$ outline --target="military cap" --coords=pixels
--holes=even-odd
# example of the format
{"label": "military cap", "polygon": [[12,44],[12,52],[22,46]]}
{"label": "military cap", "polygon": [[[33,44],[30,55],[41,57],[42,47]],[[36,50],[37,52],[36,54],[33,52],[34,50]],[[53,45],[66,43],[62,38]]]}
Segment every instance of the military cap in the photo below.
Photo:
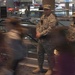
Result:
{"label": "military cap", "polygon": [[44,7],[42,8],[47,9],[51,9],[51,5],[47,4],[46,4],[42,6]]}
{"label": "military cap", "polygon": [[75,12],[73,12],[72,17],[75,17]]}

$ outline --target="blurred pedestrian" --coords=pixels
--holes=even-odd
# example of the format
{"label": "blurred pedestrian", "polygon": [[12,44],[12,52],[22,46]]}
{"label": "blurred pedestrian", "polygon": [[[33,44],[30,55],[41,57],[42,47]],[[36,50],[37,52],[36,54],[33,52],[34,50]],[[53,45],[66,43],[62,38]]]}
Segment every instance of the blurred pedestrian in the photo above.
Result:
{"label": "blurred pedestrian", "polygon": [[47,4],[43,6],[44,13],[41,18],[39,23],[37,24],[36,29],[36,36],[38,40],[38,44],[37,48],[38,52],[38,68],[34,70],[33,69],[33,73],[44,72],[43,66],[44,60],[44,55],[46,51],[47,55],[49,68],[47,72],[46,71],[45,75],[51,75],[52,74],[55,62],[54,55],[54,50],[50,49],[52,48],[51,42],[52,43],[50,39],[50,33],[52,29],[56,27],[57,19],[53,13],[51,11],[51,5]]}
{"label": "blurred pedestrian", "polygon": [[26,17],[29,17],[30,11],[30,9],[28,8],[26,8],[25,13]]}
{"label": "blurred pedestrian", "polygon": [[26,55],[26,48],[22,40],[22,37],[25,31],[25,29],[20,25],[20,21],[19,18],[15,17],[9,17],[11,18],[7,18],[5,21],[6,23],[5,27],[6,25],[7,33],[5,34],[6,36],[6,41],[8,45],[12,51],[13,57],[12,69],[15,70],[16,70],[17,64],[18,66],[19,61],[23,60]]}
{"label": "blurred pedestrian", "polygon": [[0,31],[0,75],[12,75],[13,73],[13,72],[10,68],[12,61],[13,61],[12,52],[8,46],[5,40],[5,36],[3,32]]}

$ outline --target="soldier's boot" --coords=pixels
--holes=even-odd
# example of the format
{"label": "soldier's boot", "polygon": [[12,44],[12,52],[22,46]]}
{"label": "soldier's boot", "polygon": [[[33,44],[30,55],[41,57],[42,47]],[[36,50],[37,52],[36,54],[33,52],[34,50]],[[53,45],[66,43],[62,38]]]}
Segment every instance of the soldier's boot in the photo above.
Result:
{"label": "soldier's boot", "polygon": [[37,73],[45,73],[46,71],[46,70],[38,68],[34,70],[31,72],[36,74]]}
{"label": "soldier's boot", "polygon": [[52,70],[48,69],[48,71],[44,74],[47,75],[52,75]]}

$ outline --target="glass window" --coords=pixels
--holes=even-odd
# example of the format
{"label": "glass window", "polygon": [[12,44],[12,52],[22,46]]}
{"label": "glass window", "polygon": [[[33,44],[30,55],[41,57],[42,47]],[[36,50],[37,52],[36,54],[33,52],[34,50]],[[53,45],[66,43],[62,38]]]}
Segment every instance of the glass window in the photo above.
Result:
{"label": "glass window", "polygon": [[34,11],[30,11],[29,17],[39,17],[39,13]]}
{"label": "glass window", "polygon": [[[58,0],[60,1],[56,0],[55,0],[56,4],[55,2],[55,13],[58,17],[59,15],[62,16],[64,15],[65,16],[71,16],[73,11],[75,10],[73,2],[73,0]],[[57,12],[58,11],[60,12]]]}

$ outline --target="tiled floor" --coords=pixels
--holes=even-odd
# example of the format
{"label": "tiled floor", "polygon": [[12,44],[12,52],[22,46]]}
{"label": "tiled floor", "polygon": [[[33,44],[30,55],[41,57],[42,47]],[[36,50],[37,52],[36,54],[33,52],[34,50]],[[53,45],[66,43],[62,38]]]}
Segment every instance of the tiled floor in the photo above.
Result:
{"label": "tiled floor", "polygon": [[19,68],[17,72],[17,75],[44,75],[44,73],[33,74],[32,71],[32,70],[36,69],[31,67],[25,66],[19,66]]}
{"label": "tiled floor", "polygon": [[[56,72],[55,70],[53,75],[75,75],[75,65],[74,65],[75,64],[75,61],[73,61],[72,57],[70,58],[70,56],[68,56],[67,53],[66,56],[64,57],[64,60],[62,61],[63,57],[62,56],[59,63],[57,63],[57,68],[58,68],[58,71]],[[23,62],[19,64],[19,66],[18,66],[17,74],[16,75],[45,75],[45,73],[38,73],[38,74],[34,74],[32,72],[37,67],[37,62],[33,60],[30,59],[27,59],[27,60],[26,59]],[[28,66],[28,64],[30,64],[31,63],[31,65]],[[32,63],[32,61],[35,63]],[[44,66],[46,66],[46,64]],[[36,65],[35,67],[34,65]],[[48,69],[47,67],[46,69]],[[68,57],[67,56],[68,56]],[[67,59],[66,58],[67,58]],[[66,60],[67,60],[67,61]],[[66,61],[66,62],[65,62]],[[69,62],[68,61],[69,61]],[[32,65],[32,66],[31,66]]]}

